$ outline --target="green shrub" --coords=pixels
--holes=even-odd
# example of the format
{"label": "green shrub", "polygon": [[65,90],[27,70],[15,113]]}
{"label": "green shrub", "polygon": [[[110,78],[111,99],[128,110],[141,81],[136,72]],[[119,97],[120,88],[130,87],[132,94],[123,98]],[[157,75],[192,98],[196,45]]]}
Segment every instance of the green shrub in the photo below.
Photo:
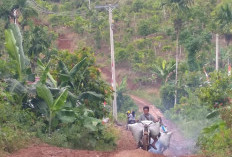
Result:
{"label": "green shrub", "polygon": [[119,62],[117,63],[125,61],[128,57],[128,53],[125,48],[116,48],[115,56],[116,60],[116,62]]}
{"label": "green shrub", "polygon": [[17,105],[13,105],[9,102],[12,102],[13,100],[10,94],[5,92],[4,93],[5,89],[4,89],[6,85],[2,82],[0,82],[0,151],[13,153],[12,152],[24,147],[31,141],[31,137],[33,136],[32,132],[27,131],[31,129],[32,129],[36,119],[34,114],[32,112],[25,110],[21,109],[21,107],[16,104]]}
{"label": "green shrub", "polygon": [[0,147],[3,151],[11,153],[17,150],[26,146],[26,144],[28,144],[30,140],[31,134],[28,133],[24,130],[19,129],[16,127],[12,125],[13,126],[8,126],[11,124],[6,124],[6,126],[2,125],[1,124],[0,131]]}
{"label": "green shrub", "polygon": [[52,133],[50,137],[46,136],[41,136],[42,139],[46,142],[53,145],[61,147],[66,147],[76,149],[98,150],[104,150],[104,151],[108,150],[112,150],[114,149],[116,145],[116,141],[118,137],[118,131],[113,127],[115,126],[111,125],[104,126],[101,124],[99,124],[95,127],[91,126],[91,124],[87,124],[83,126],[81,125],[75,124],[70,125],[64,125],[62,128],[58,129]]}
{"label": "green shrub", "polygon": [[231,75],[229,78],[227,75],[220,72],[213,72],[215,73],[210,73],[210,83],[198,89],[198,97],[200,98],[202,106],[203,105],[205,105],[211,108],[215,108],[219,107],[218,105],[224,106],[228,104],[230,95],[232,93],[231,86]]}
{"label": "green shrub", "polygon": [[174,84],[172,84],[168,83],[170,84],[165,84],[165,85],[161,87],[160,94],[162,102],[163,105],[165,109],[169,109],[173,107],[174,107],[174,101],[175,97],[174,96],[175,92],[175,88]]}
{"label": "green shrub", "polygon": [[227,127],[225,122],[221,122],[214,124],[209,127],[208,127],[203,130],[201,135],[198,140],[198,144],[201,148],[203,150],[203,154],[204,154],[211,157],[217,157],[232,156],[232,130]]}

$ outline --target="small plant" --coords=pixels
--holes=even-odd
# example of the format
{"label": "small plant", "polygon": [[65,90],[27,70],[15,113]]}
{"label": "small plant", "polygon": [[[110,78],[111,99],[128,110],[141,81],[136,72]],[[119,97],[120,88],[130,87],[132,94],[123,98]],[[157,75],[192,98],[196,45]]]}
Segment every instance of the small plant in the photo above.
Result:
{"label": "small plant", "polygon": [[48,132],[50,136],[51,132],[51,126],[52,120],[55,116],[58,111],[60,111],[65,104],[68,93],[67,89],[65,89],[55,101],[53,98],[53,96],[51,92],[46,85],[42,84],[43,83],[38,83],[36,89],[38,96],[44,100],[48,106],[49,110],[49,115],[48,119],[49,125],[49,130]]}

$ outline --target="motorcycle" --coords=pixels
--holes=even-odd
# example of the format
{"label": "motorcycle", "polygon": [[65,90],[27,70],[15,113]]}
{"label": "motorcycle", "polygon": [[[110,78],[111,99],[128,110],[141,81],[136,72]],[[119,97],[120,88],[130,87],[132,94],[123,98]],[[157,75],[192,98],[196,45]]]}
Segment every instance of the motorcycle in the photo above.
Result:
{"label": "motorcycle", "polygon": [[144,126],[143,131],[143,135],[141,140],[140,141],[141,147],[142,145],[142,149],[148,151],[150,147],[150,139],[151,141],[150,134],[149,126],[154,122],[150,121],[141,121],[141,122],[143,125]]}
{"label": "motorcycle", "polygon": [[[148,128],[153,124],[155,124],[151,121],[142,121],[143,127],[144,125],[142,137],[140,141],[140,145],[142,146],[142,149],[148,151],[153,150],[159,154],[163,154],[163,153],[169,146],[170,140],[172,133],[167,131],[167,127],[162,125],[160,127],[162,131],[161,130],[160,134],[155,134],[158,135],[156,136],[153,135],[152,137],[151,130],[149,130],[153,128]],[[156,137],[158,136],[159,137],[158,141],[156,143],[156,150],[154,147],[152,144],[153,144],[154,140],[153,138],[158,138]]]}

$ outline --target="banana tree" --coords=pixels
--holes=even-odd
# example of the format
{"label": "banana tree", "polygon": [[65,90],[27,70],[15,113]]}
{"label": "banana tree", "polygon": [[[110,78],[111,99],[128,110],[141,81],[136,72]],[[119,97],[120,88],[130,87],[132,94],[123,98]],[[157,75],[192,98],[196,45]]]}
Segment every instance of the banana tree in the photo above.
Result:
{"label": "banana tree", "polygon": [[16,46],[16,42],[15,38],[11,29],[7,29],[9,30],[5,30],[5,37],[6,39],[5,46],[8,53],[11,58],[16,61],[16,65],[17,73],[20,81],[21,79],[22,81],[22,70],[23,72],[22,67],[23,67],[22,64],[19,52],[19,48]]}
{"label": "banana tree", "polygon": [[77,89],[75,85],[75,76],[80,69],[82,67],[85,62],[86,58],[85,58],[78,63],[69,71],[66,65],[61,61],[59,61],[59,67],[61,70],[59,75],[61,82],[60,86],[62,87],[69,86],[74,89],[75,89],[76,92],[76,88]]}
{"label": "banana tree", "polygon": [[158,63],[153,65],[153,72],[160,78],[161,78],[163,83],[166,83],[173,73],[174,73],[175,67],[176,64],[172,61],[168,62],[166,60],[162,60],[162,61]]}
{"label": "banana tree", "polygon": [[28,60],[25,56],[23,49],[22,42],[22,36],[19,28],[16,24],[12,24],[10,27],[10,29],[5,30],[5,46],[8,53],[11,58],[16,61],[16,67],[19,80],[22,81],[23,77],[23,74],[26,70],[26,66],[29,61]]}
{"label": "banana tree", "polygon": [[52,120],[58,111],[62,111],[61,110],[64,106],[65,105],[68,94],[68,90],[66,89],[63,90],[58,98],[54,100],[53,96],[50,90],[46,85],[39,82],[36,87],[36,90],[39,97],[43,99],[46,103],[48,107],[49,111],[49,115],[48,120],[49,124],[49,128],[48,132],[50,136],[51,132],[51,126]]}
{"label": "banana tree", "polygon": [[44,76],[46,76],[50,79],[53,84],[56,89],[57,87],[57,82],[53,77],[48,70],[49,70],[49,63],[46,67],[42,62],[42,61],[38,59],[37,62],[38,67],[45,72]]}

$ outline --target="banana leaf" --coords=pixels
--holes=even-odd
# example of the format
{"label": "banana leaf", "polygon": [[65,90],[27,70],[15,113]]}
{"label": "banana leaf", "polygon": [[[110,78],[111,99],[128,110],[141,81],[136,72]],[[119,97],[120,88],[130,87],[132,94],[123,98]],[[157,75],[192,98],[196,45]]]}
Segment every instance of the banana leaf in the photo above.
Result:
{"label": "banana leaf", "polygon": [[68,110],[65,109],[61,110],[61,111],[57,113],[57,117],[64,123],[73,123],[76,119],[76,113],[72,110]]}
{"label": "banana leaf", "polygon": [[[51,74],[49,73],[51,72],[47,72],[47,75],[49,79],[50,79],[56,89],[57,86],[57,81],[55,81],[55,80]],[[43,64],[41,60],[39,60],[38,58],[37,63],[40,69],[44,71],[46,68],[44,64]]]}
{"label": "banana leaf", "polygon": [[41,77],[40,78],[41,83],[44,84],[46,83],[47,78],[49,70],[50,63],[48,63],[48,64],[44,70]]}
{"label": "banana leaf", "polygon": [[22,95],[20,96],[27,94],[28,92],[27,88],[21,83],[17,80],[13,79],[10,79],[6,80],[6,81],[8,85],[7,90],[12,93],[14,93],[18,95]]}
{"label": "banana leaf", "polygon": [[6,31],[5,29],[5,46],[8,53],[11,58],[16,61],[17,71],[18,74],[20,79],[21,79],[22,75],[22,67],[20,59],[19,49],[16,45],[16,41],[13,33],[11,29],[7,29]]}
{"label": "banana leaf", "polygon": [[58,65],[61,70],[62,74],[64,74],[69,75],[69,71],[65,64],[60,60],[58,63]]}
{"label": "banana leaf", "polygon": [[12,24],[11,23],[10,28],[12,31],[15,38],[17,47],[20,48],[17,50],[19,50],[18,52],[20,56],[20,59],[22,70],[26,69],[25,68],[26,62],[26,58],[24,52],[22,42],[23,44],[23,38],[19,27],[17,27],[19,26],[15,24]]}
{"label": "banana leaf", "polygon": [[101,100],[104,96],[101,94],[99,94],[95,92],[91,91],[86,91],[88,92],[85,92],[79,95],[78,99],[86,99],[95,100],[93,99]]}
{"label": "banana leaf", "polygon": [[55,111],[59,111],[65,104],[68,94],[68,90],[66,88],[61,94],[55,101],[52,107],[52,110]]}
{"label": "banana leaf", "polygon": [[85,56],[85,58],[75,65],[70,71],[70,77],[74,77],[75,75],[80,69],[85,62],[86,58]]}
{"label": "banana leaf", "polygon": [[42,84],[43,83],[38,83],[36,87],[36,89],[38,96],[44,100],[47,104],[49,107],[50,108],[54,107],[53,106],[54,100],[53,101],[53,96],[51,92],[46,85]]}

